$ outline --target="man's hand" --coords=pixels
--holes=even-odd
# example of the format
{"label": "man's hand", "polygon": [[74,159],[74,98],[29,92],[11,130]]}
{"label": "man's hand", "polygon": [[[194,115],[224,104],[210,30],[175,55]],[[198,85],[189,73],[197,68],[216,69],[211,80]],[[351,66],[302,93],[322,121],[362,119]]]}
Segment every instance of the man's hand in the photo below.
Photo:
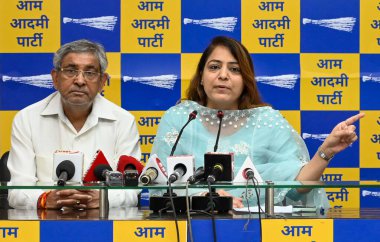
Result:
{"label": "man's hand", "polygon": [[99,191],[95,190],[84,190],[68,189],[66,190],[53,190],[48,194],[47,199],[46,208],[51,209],[60,209],[63,207],[69,207],[77,209],[94,208],[99,208]]}

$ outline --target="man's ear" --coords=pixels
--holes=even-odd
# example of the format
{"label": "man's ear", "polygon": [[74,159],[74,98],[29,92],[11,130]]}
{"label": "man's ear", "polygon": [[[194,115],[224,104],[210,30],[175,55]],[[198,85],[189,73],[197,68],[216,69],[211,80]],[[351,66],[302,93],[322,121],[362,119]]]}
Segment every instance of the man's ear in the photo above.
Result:
{"label": "man's ear", "polygon": [[111,77],[110,76],[108,73],[103,73],[101,77],[99,89],[99,91],[100,93],[103,89],[107,81],[109,81]]}
{"label": "man's ear", "polygon": [[58,89],[58,85],[57,87],[58,83],[58,71],[56,69],[52,69],[51,74],[53,82],[54,87],[57,91]]}

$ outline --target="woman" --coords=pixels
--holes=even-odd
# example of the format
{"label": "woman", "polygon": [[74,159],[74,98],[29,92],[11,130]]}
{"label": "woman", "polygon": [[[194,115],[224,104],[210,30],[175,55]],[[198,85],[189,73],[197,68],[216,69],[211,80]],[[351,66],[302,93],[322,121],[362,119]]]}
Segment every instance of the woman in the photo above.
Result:
{"label": "woman", "polygon": [[[191,154],[195,156],[196,167],[202,166],[204,154],[213,150],[219,123],[217,115],[218,110],[223,110],[224,114],[218,152],[233,152],[235,163],[234,172],[238,171],[247,156],[252,160],[264,180],[281,181],[318,181],[333,156],[346,148],[358,139],[353,123],[362,118],[365,114],[359,114],[349,118],[336,126],[320,147],[317,153],[310,159],[305,143],[299,135],[282,116],[279,111],[273,109],[261,100],[257,87],[254,75],[253,63],[249,53],[245,47],[237,41],[228,37],[215,37],[202,55],[187,93],[187,100],[169,109],[162,118],[151,153],[156,155],[165,162],[180,130],[187,120],[189,114],[194,110],[198,110],[198,117],[186,127],[174,155]],[[275,203],[280,203],[285,199],[294,204],[302,202],[304,205],[330,207],[324,189],[315,189],[310,192],[304,189],[276,189],[275,196]],[[234,199],[234,207],[243,207],[243,197],[242,192],[233,191]],[[229,195],[226,191],[220,190],[219,195]]]}

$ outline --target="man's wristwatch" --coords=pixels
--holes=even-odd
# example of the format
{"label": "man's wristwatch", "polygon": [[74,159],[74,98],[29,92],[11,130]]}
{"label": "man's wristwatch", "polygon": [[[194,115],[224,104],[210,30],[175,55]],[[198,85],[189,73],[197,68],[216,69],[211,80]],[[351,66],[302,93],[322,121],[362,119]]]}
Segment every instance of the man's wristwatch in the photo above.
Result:
{"label": "man's wristwatch", "polygon": [[330,160],[335,156],[333,155],[330,157],[327,156],[325,152],[320,148],[322,147],[319,147],[318,152],[319,157],[320,157],[328,162],[332,161]]}

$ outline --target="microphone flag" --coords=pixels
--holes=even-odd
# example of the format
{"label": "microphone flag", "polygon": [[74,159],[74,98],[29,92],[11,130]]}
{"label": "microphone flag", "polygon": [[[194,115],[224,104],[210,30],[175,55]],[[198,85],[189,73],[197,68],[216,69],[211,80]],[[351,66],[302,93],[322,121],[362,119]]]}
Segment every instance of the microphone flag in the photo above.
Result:
{"label": "microphone flag", "polygon": [[53,157],[53,174],[52,172],[53,177],[53,181],[58,181],[59,179],[57,175],[57,168],[61,163],[65,161],[69,161],[72,162],[75,168],[74,171],[72,178],[67,180],[68,181],[75,183],[79,183],[82,181],[83,167],[84,159],[84,155],[82,152],[78,151],[60,150],[58,150],[54,152]]}
{"label": "microphone flag", "polygon": [[182,164],[186,169],[185,173],[175,181],[176,183],[185,182],[194,174],[195,167],[195,163],[194,156],[192,155],[185,155],[181,156],[171,156],[167,157],[167,162],[168,174],[173,174],[175,171],[175,169],[178,164]]}
{"label": "microphone flag", "polygon": [[154,179],[154,183],[162,184],[166,184],[167,182],[167,173],[165,168],[160,160],[156,154],[152,154],[149,159],[146,165],[142,171],[141,175],[144,175],[147,169],[151,167],[155,168],[158,172],[158,174],[155,180]]}
{"label": "microphone flag", "polygon": [[86,172],[83,178],[83,182],[91,182],[98,181],[100,180],[96,177],[95,172],[94,173],[96,167],[100,165],[105,165],[110,166],[106,158],[101,150],[97,150],[96,154],[95,154],[92,162],[89,168]]}
{"label": "microphone flag", "polygon": [[122,172],[122,173],[126,170],[137,170],[137,171],[139,175],[141,174],[144,167],[139,160],[131,156],[123,155],[121,156],[120,156],[117,167],[117,171]]}
{"label": "microphone flag", "polygon": [[[233,179],[233,183],[237,183],[235,184],[242,183],[246,183],[247,179],[244,174],[247,170],[248,169],[252,169],[254,173],[254,176],[257,181],[257,182],[262,183],[264,182],[262,178],[252,161],[248,155],[247,157],[242,165],[240,169],[236,175],[234,181]],[[249,181],[252,183],[252,180]]]}

